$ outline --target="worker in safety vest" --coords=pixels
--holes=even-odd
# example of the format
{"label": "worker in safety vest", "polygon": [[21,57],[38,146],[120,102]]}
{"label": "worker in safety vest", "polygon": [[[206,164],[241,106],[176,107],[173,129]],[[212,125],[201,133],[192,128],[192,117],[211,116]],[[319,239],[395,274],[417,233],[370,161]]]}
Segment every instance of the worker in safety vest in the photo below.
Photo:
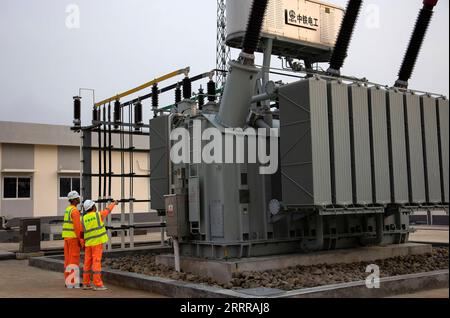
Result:
{"label": "worker in safety vest", "polygon": [[[79,284],[76,279],[72,273],[79,274],[75,269],[79,269],[80,259],[80,248],[84,243],[81,234],[81,215],[77,207],[80,202],[80,196],[77,191],[73,191],[68,194],[68,199],[70,204],[65,210],[63,227],[62,232],[62,236],[64,239],[64,260],[65,270],[64,274],[65,278],[65,286],[68,288],[80,288]],[[68,276],[71,276],[70,281],[68,281]]]}
{"label": "worker in safety vest", "polygon": [[[102,267],[101,267],[103,248],[103,244],[107,243],[109,239],[107,233],[105,226],[105,219],[119,202],[115,201],[109,205],[104,211],[98,212],[94,202],[90,200],[86,200],[84,203],[84,214],[82,218],[82,222],[84,235],[85,252],[85,256],[83,276],[83,289],[105,290],[108,289],[104,286],[101,275]],[[91,286],[91,273],[93,276],[93,282],[94,286]]]}

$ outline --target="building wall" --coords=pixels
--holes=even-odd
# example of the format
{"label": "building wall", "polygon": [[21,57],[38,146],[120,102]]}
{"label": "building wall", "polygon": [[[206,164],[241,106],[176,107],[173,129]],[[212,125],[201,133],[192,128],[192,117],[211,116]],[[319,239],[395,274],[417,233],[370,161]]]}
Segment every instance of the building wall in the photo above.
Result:
{"label": "building wall", "polygon": [[[18,172],[5,172],[5,169],[10,170],[34,170],[34,145],[25,145],[2,143],[1,162],[1,172],[2,170],[1,178],[2,187],[1,198],[1,207],[3,216],[10,218],[21,217],[33,217],[33,201],[34,195],[33,191],[34,177],[33,173],[27,172],[28,173]],[[8,176],[13,177],[31,177],[31,198],[23,199],[5,199],[3,193],[3,178]]]}
{"label": "building wall", "polygon": [[29,145],[13,144],[3,143],[2,160],[2,170],[7,169],[34,169],[34,145]]}
{"label": "building wall", "polygon": [[80,169],[80,147],[58,146],[58,160],[57,167],[58,171],[66,170],[79,171]]}
{"label": "building wall", "polygon": [[[58,146],[57,149],[57,166],[58,175],[57,173],[57,190],[56,194],[57,206],[57,215],[62,216],[68,204],[67,198],[59,198],[59,177],[80,177],[79,173],[80,169],[80,147]],[[77,172],[75,173],[66,173],[70,171]]]}
{"label": "building wall", "polygon": [[[49,217],[62,216],[68,203],[66,198],[59,198],[59,178],[64,177],[80,177],[80,160],[79,135],[73,133],[68,126],[60,126],[20,123],[0,122],[0,215],[10,218],[31,217]],[[31,177],[31,199],[3,199],[3,178],[5,177]],[[149,178],[135,178],[133,197],[139,200],[149,199]],[[135,153],[133,161],[135,174],[149,174],[149,153]],[[118,199],[122,197],[121,190],[121,181],[120,177],[114,177],[112,184],[112,197]],[[113,171],[116,175],[121,173],[120,152],[112,152]],[[150,203],[136,203],[134,207],[134,213],[149,213],[150,209]],[[137,137],[134,142],[136,147],[140,149],[148,147],[148,137]],[[92,199],[96,200],[99,196],[98,191],[98,178],[93,177],[92,182]],[[98,173],[98,154],[94,150],[92,160],[93,173]],[[125,181],[123,197],[130,198],[129,182]],[[124,173],[129,173],[129,157],[126,153],[124,164]],[[119,147],[119,139],[114,134],[113,139],[113,147]],[[124,211],[129,212],[130,206],[126,203]],[[121,206],[113,212],[121,214]],[[96,146],[97,141],[94,136],[92,146]]]}
{"label": "building wall", "polygon": [[57,200],[58,194],[57,163],[57,146],[35,146],[34,161],[34,165],[35,169],[33,186],[34,200],[34,210],[33,217],[56,216],[58,209]]}

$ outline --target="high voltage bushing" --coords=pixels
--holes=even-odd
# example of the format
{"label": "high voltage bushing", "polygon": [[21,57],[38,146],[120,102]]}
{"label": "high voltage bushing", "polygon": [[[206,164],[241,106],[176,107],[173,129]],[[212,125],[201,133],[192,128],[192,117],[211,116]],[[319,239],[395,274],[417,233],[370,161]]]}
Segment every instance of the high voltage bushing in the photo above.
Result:
{"label": "high voltage bushing", "polygon": [[[143,122],[143,111],[142,104],[139,100],[135,105],[134,114],[135,124],[137,125],[141,125]],[[136,130],[138,130],[141,128],[137,127],[136,126]]]}
{"label": "high voltage bushing", "polygon": [[428,28],[433,15],[433,8],[437,5],[438,0],[424,0],[423,4],[423,8],[421,9],[407,50],[400,70],[398,75],[398,79],[395,84],[396,87],[407,88],[408,86],[408,82],[411,77],[413,71]]}
{"label": "high voltage bushing", "polygon": [[250,55],[254,54],[255,51],[259,43],[261,31],[264,19],[265,12],[268,4],[268,0],[254,0],[252,5],[251,14],[248,22],[247,29],[243,42],[243,52]]}
{"label": "high voltage bushing", "polygon": [[183,98],[186,99],[190,99],[192,95],[192,84],[190,78],[186,76],[183,80],[182,85],[183,83]]}
{"label": "high voltage bushing", "polygon": [[211,102],[215,102],[216,98],[216,86],[215,82],[211,79],[207,84],[207,89],[208,101]]}
{"label": "high voltage bushing", "polygon": [[200,110],[201,110],[205,103],[205,98],[204,91],[202,87],[200,87],[198,93],[198,105]]}
{"label": "high voltage bushing", "polygon": [[362,0],[349,0],[338,37],[336,41],[335,47],[330,61],[330,67],[327,72],[334,75],[339,75],[342,67],[347,56],[348,49],[359,14],[362,4]]}
{"label": "high voltage bushing", "polygon": [[182,95],[180,85],[177,85],[177,86],[175,90],[175,103],[177,104],[181,102],[181,99]]}
{"label": "high voltage bushing", "polygon": [[81,97],[77,96],[75,96],[74,98],[73,96],[74,102],[74,120],[73,122],[75,126],[81,126]]}
{"label": "high voltage bushing", "polygon": [[118,125],[121,121],[121,104],[119,100],[116,100],[114,104],[114,124],[115,122],[114,128],[117,129],[119,128],[119,125]]}

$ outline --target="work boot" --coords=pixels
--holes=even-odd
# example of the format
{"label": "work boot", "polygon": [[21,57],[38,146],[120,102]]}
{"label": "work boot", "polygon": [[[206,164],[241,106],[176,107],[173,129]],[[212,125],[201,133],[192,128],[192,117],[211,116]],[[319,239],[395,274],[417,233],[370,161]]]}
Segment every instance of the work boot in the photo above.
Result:
{"label": "work boot", "polygon": [[94,286],[93,290],[96,291],[104,291],[108,290],[108,288],[104,286],[98,286],[100,287]]}
{"label": "work boot", "polygon": [[68,286],[66,283],[65,286],[67,289],[80,289],[81,288],[80,285],[74,285]]}

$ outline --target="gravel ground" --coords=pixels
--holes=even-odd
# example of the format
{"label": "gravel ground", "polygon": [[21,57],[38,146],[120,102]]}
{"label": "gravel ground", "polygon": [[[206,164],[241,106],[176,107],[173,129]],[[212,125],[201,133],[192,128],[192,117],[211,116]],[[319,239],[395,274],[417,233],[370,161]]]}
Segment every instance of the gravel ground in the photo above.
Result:
{"label": "gravel ground", "polygon": [[[343,264],[308,266],[298,266],[280,270],[273,270],[262,272],[251,272],[237,273],[229,284],[220,284],[211,279],[187,273],[178,273],[165,266],[155,264],[155,255],[137,255],[111,259],[106,259],[103,265],[113,269],[178,280],[223,287],[228,289],[253,288],[259,287],[276,288],[283,290],[291,290],[364,280],[369,275],[365,272],[367,265],[373,264],[374,262],[367,262],[348,264]],[[391,258],[375,262],[380,268],[381,277],[388,277],[416,273],[427,272],[449,268],[449,253],[448,248],[435,248],[431,254]]]}

